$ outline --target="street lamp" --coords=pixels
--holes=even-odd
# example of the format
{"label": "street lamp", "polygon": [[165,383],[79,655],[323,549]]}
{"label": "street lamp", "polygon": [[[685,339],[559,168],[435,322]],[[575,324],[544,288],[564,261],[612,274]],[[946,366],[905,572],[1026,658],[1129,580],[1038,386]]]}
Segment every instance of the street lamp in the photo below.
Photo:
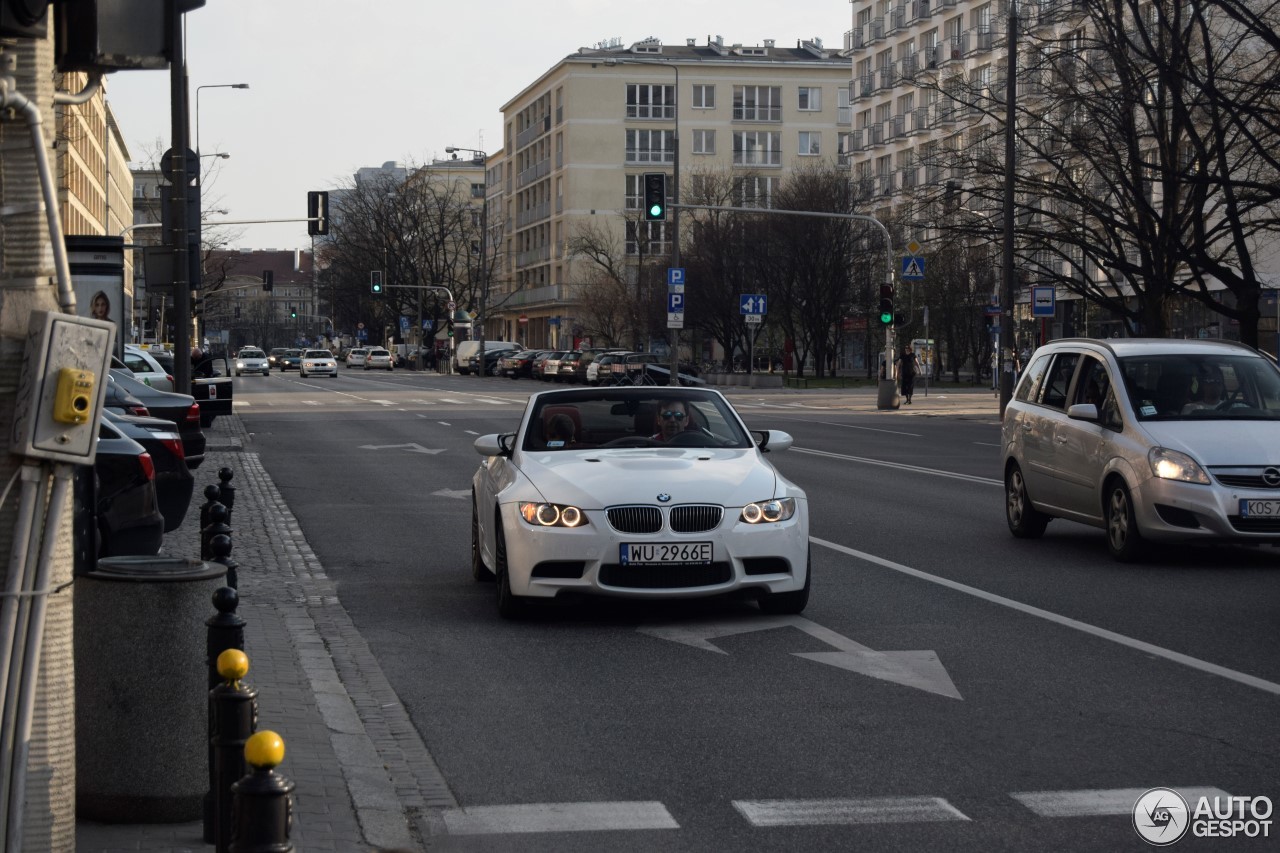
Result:
{"label": "street lamp", "polygon": [[[489,281],[487,219],[487,153],[481,150],[451,146],[447,146],[444,151],[451,154],[461,151],[472,153],[474,157],[473,162],[485,166],[485,180],[483,184],[480,223],[481,234],[480,241],[480,288],[477,319],[477,338],[479,349],[478,375],[482,377],[486,376],[485,342],[486,302]],[[452,309],[450,309],[450,319],[452,319]]]}
{"label": "street lamp", "polygon": [[200,149],[199,138],[200,129],[199,118],[199,104],[200,90],[208,88],[219,88],[250,89],[249,84],[245,83],[238,83],[234,84],[212,84],[197,86],[195,99],[196,151],[198,154]]}

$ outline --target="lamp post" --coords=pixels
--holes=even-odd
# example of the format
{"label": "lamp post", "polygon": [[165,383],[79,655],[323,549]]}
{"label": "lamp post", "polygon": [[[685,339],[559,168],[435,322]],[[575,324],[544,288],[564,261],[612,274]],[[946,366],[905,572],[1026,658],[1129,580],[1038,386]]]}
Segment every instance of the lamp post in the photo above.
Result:
{"label": "lamp post", "polygon": [[1018,20],[1017,7],[1018,0],[1012,0],[1009,5],[1007,44],[1008,48],[1007,61],[1004,141],[1005,167],[1002,284],[998,363],[999,412],[1002,419],[1013,392],[1013,349],[1016,344],[1014,333],[1015,224],[1014,213],[1016,200],[1015,187],[1016,168],[1015,159]]}
{"label": "lamp post", "polygon": [[212,84],[196,86],[195,107],[196,142],[195,149],[198,154],[200,150],[199,135],[200,131],[199,116],[199,99],[201,90],[211,88],[219,88],[250,89],[249,84],[245,83],[238,83],[234,84]]}
{"label": "lamp post", "polygon": [[472,153],[474,163],[482,164],[485,170],[485,180],[483,184],[480,220],[480,286],[476,327],[479,347],[478,376],[486,377],[485,339],[486,305],[489,277],[487,221],[487,153],[481,150],[451,146],[447,146],[444,151],[451,154],[461,151]]}

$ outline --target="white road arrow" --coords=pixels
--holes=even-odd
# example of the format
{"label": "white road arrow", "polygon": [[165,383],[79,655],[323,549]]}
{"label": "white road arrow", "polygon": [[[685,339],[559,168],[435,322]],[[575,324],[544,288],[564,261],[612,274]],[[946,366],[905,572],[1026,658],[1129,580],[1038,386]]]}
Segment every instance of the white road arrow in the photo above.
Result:
{"label": "white road arrow", "polygon": [[792,653],[799,657],[955,699],[963,700],[934,651],[877,651],[861,645],[837,633],[799,616],[765,616],[731,620],[721,620],[639,628],[641,633],[722,654],[728,654],[710,642],[715,638],[757,631],[788,627],[797,629],[836,648],[835,652]]}
{"label": "white road arrow", "polygon": [[468,489],[456,490],[442,489],[431,493],[434,496],[439,496],[448,498],[459,499],[468,498],[472,492]]}
{"label": "white road arrow", "polygon": [[364,445],[359,447],[359,449],[375,450],[384,449],[406,449],[412,452],[432,455],[444,452],[444,449],[429,449],[415,443],[408,443],[404,444],[384,445]]}

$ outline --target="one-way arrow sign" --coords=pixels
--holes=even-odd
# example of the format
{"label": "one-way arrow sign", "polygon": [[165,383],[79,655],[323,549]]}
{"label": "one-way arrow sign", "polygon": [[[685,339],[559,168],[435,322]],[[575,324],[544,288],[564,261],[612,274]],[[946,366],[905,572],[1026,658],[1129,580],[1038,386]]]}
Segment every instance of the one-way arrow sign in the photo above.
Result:
{"label": "one-way arrow sign", "polygon": [[834,652],[792,653],[796,656],[947,697],[963,700],[934,651],[877,651],[861,645],[837,633],[799,616],[766,616],[731,620],[680,623],[675,625],[642,627],[638,632],[721,654],[728,654],[710,642],[714,638],[750,632],[787,627],[793,627],[836,648]]}
{"label": "one-way arrow sign", "polygon": [[759,294],[744,294],[741,296],[740,313],[748,315],[753,314],[762,314],[766,313],[766,299],[765,295]]}

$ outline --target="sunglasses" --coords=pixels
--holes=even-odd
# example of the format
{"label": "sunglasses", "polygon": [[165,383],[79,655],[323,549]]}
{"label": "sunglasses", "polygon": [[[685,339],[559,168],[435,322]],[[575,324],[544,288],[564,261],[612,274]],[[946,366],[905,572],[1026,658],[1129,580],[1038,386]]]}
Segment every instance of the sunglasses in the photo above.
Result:
{"label": "sunglasses", "polygon": [[685,412],[681,411],[661,411],[661,417],[665,419],[683,420],[686,416]]}

